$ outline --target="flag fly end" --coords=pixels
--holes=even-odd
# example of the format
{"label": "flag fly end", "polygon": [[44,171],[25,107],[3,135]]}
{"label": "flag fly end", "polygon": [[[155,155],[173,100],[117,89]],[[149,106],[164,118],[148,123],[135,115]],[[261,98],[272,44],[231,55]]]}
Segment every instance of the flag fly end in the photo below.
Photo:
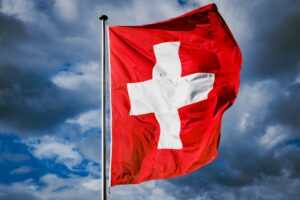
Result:
{"label": "flag fly end", "polygon": [[[109,46],[111,110],[111,130],[112,138],[110,179],[112,186],[124,184],[135,184],[145,181],[163,179],[187,174],[207,164],[217,157],[223,114],[228,107],[234,103],[239,86],[242,57],[240,49],[214,3],[179,16],[158,23],[136,26],[109,26]],[[101,16],[102,23],[105,24],[106,16]]]}

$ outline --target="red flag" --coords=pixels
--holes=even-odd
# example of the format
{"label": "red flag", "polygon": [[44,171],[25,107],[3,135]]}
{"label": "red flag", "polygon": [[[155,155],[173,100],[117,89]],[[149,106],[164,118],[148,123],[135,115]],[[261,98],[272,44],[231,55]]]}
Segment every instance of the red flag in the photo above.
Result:
{"label": "red flag", "polygon": [[215,5],[211,4],[188,13],[176,18],[153,24],[138,26],[109,26],[111,74],[112,132],[111,185],[139,183],[143,181],[168,178],[189,173],[206,164],[216,158],[220,135],[222,117],[225,110],[232,105],[238,93],[241,64],[241,52],[229,29],[220,15]]}

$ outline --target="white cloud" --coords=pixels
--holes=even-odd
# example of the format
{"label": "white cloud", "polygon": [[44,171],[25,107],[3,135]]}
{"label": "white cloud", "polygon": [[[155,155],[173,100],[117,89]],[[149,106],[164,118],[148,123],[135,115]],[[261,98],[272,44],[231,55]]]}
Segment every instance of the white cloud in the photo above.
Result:
{"label": "white cloud", "polygon": [[14,175],[15,174],[25,174],[31,171],[31,167],[27,166],[22,166],[18,168],[17,168],[10,172],[10,174]]}
{"label": "white cloud", "polygon": [[237,125],[238,129],[242,131],[242,132],[246,130],[246,129],[250,124],[249,125],[250,114],[248,113],[242,113],[241,116],[240,121]]}
{"label": "white cloud", "polygon": [[[58,40],[60,45],[66,41],[61,41],[62,36],[58,35],[59,30],[57,28],[55,23],[52,18],[43,11],[38,9],[36,5],[37,0],[0,0],[0,13],[4,13],[6,15],[12,16],[23,22],[23,24],[29,27],[28,31],[29,35],[33,35],[37,34],[34,39],[38,39],[38,36],[41,36],[41,32],[48,36],[47,41],[52,40],[51,45],[48,44],[43,46],[38,46],[39,44],[32,42],[28,45],[24,45],[24,43],[19,43],[18,47],[24,51],[21,53],[25,55],[21,60],[23,64],[29,62],[34,65],[35,61],[39,60],[39,57],[49,56],[45,51],[47,46],[48,50],[52,47],[49,46],[54,45],[54,44],[52,38],[56,38],[57,42]],[[12,53],[12,58],[8,57],[5,59],[14,59],[16,53],[15,51],[13,55]],[[25,56],[33,54],[35,58],[33,58],[30,56]],[[37,65],[42,65],[42,62]]]}
{"label": "white cloud", "polygon": [[89,177],[72,177],[64,179],[52,174],[46,174],[45,176],[41,177],[40,181],[44,186],[41,187],[35,183],[31,180],[27,180],[23,182],[16,183],[9,185],[0,185],[0,189],[1,193],[0,198],[3,197],[9,199],[41,200],[80,200],[84,199],[91,200],[99,200],[100,194],[100,189],[97,189],[97,183],[100,180]]}
{"label": "white cloud", "polygon": [[35,182],[31,179],[27,179],[29,180],[26,180],[22,182],[13,183],[12,185],[13,189],[14,187],[16,192],[19,191],[25,191],[29,193],[32,193],[38,189],[38,186],[33,183]]}
{"label": "white cloud", "polygon": [[101,179],[91,179],[93,180],[88,180],[82,183],[82,186],[86,188],[87,190],[94,191],[100,191],[101,187]]}
{"label": "white cloud", "polygon": [[[273,95],[272,91],[277,87],[276,82],[270,81],[260,81],[262,82],[257,82],[253,84],[243,84],[240,90],[240,94],[238,98],[239,102],[237,103],[241,104],[243,110],[252,114],[257,113],[257,111],[263,111],[264,111],[267,106],[272,100],[274,96]],[[262,113],[260,112],[260,116]]]}
{"label": "white cloud", "polygon": [[295,84],[299,84],[300,82],[300,61],[297,66],[298,66],[298,76],[296,78],[294,82]]}
{"label": "white cloud", "polygon": [[268,126],[264,135],[259,139],[260,144],[268,149],[273,147],[284,140],[285,138],[286,140],[287,134],[290,132],[286,128],[280,125],[274,125],[272,126]]}
{"label": "white cloud", "polygon": [[68,22],[72,22],[76,20],[78,16],[78,4],[77,0],[55,0],[54,7],[55,13],[64,21]]}
{"label": "white cloud", "polygon": [[15,1],[9,0],[3,0],[1,5],[0,7],[0,11],[8,15],[12,15],[17,17],[19,19],[26,22],[30,22],[34,21],[34,18],[36,14],[36,10],[35,12],[33,1],[29,0],[23,1],[25,0],[13,0]]}
{"label": "white cloud", "polygon": [[[40,199],[45,200],[55,199],[56,200],[65,200],[69,199],[76,200],[86,199],[91,200],[98,200],[100,196],[100,189],[97,189],[97,183],[100,180],[89,177],[73,177],[66,179],[64,179],[60,178],[55,175],[51,174],[46,174],[48,175],[43,176],[40,181],[48,186],[44,188],[39,191],[36,191],[35,194],[42,194]],[[99,187],[100,188],[100,185],[98,185]]]}
{"label": "white cloud", "polygon": [[[100,6],[96,10],[102,11],[109,16],[108,23],[114,25],[135,25],[139,24],[152,23],[159,20],[164,20],[171,17],[174,17],[183,13],[191,8],[190,6],[184,7],[180,6],[177,1],[159,0],[154,0],[150,1],[144,0],[137,0],[139,1],[134,1],[128,4],[128,6],[122,6],[118,7],[113,4]],[[122,13],[122,17],[114,17],[117,13]]]}
{"label": "white cloud", "polygon": [[[238,133],[242,134],[249,133],[248,131],[261,122],[265,119],[269,112],[268,108],[273,99],[276,95],[274,92],[278,86],[276,82],[272,81],[260,81],[253,84],[245,84],[241,85],[239,93],[237,99],[235,103],[229,111],[225,112],[224,123],[223,121],[224,126],[223,131],[224,129],[226,133],[221,140],[227,139],[231,140],[233,135],[229,135],[230,133],[235,135]],[[235,130],[231,131],[233,127]]]}
{"label": "white cloud", "polygon": [[81,155],[79,153],[76,149],[74,144],[65,142],[62,142],[57,139],[53,137],[46,136],[40,139],[30,139],[26,141],[25,141],[30,148],[31,146],[32,152],[37,158],[42,159],[55,159],[56,162],[64,164],[70,169],[81,163],[82,159]]}
{"label": "white cloud", "polygon": [[100,71],[100,67],[98,63],[94,62],[92,62],[85,64],[81,64],[73,68],[72,71],[64,71],[59,73],[52,78],[53,83],[62,88],[68,89],[71,90],[76,90],[86,88],[97,90],[99,91],[100,89],[101,82],[100,75],[101,75]]}
{"label": "white cloud", "polygon": [[[17,153],[3,152],[4,153],[0,153],[0,162],[1,160],[1,159],[6,160],[12,161],[15,162],[19,162],[27,160],[29,160],[29,156],[24,154]],[[1,143],[0,141],[0,145],[1,147]]]}
{"label": "white cloud", "polygon": [[82,127],[83,131],[85,131],[92,128],[100,128],[100,124],[101,116],[100,110],[92,110],[87,112],[86,112],[75,118],[67,120],[67,123],[76,124],[80,125]]}
{"label": "white cloud", "polygon": [[101,136],[100,134],[97,134],[93,135],[89,135],[85,137],[81,138],[80,142],[79,140],[79,145],[82,153],[89,159],[95,162],[100,163],[101,155]]}
{"label": "white cloud", "polygon": [[111,188],[111,199],[121,199],[142,200],[157,200],[161,199],[166,200],[174,200],[178,199],[174,197],[170,191],[170,188],[177,189],[174,186],[166,181],[149,181],[151,182],[147,182],[136,185],[125,185],[114,187]]}
{"label": "white cloud", "polygon": [[[40,29],[41,30],[47,32],[48,35],[55,33],[56,31],[53,25],[49,20],[48,16],[44,13],[37,9],[36,5],[35,4],[35,0],[2,0],[2,2],[0,8],[0,12],[15,17],[21,21],[25,22],[25,23],[37,25]],[[36,54],[41,53],[40,51],[36,51]]]}

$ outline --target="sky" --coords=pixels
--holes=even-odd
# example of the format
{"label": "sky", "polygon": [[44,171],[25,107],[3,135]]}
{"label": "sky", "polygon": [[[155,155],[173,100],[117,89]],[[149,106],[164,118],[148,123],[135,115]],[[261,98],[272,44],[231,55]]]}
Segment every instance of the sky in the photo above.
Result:
{"label": "sky", "polygon": [[243,60],[240,91],[236,102],[224,115],[219,152],[219,157],[210,164],[188,175],[171,179],[147,182],[137,185],[116,186],[110,189],[110,199],[155,200],[159,199],[170,200],[215,200],[219,199],[228,200],[242,199],[259,200],[278,200],[285,199],[296,200],[300,195],[300,36],[300,0],[254,0],[250,1],[232,0],[59,0],[0,0],[0,200],[93,200],[100,199],[101,162],[100,93],[101,25],[98,17],[103,14],[109,15],[108,23],[112,25],[138,25],[168,19],[212,2],[216,3],[222,15],[233,33],[243,53]]}

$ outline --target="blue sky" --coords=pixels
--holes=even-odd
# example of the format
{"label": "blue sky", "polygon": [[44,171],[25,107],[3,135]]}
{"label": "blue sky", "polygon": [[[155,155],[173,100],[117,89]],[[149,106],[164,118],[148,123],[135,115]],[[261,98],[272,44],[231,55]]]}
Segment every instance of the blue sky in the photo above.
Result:
{"label": "blue sky", "polygon": [[151,0],[85,0],[0,0],[0,200],[72,200],[87,199],[91,200],[100,198],[101,145],[100,110],[100,43],[101,29],[98,17],[105,12],[109,17],[109,25],[132,25],[149,23],[173,17],[206,4],[215,2],[243,51],[243,63],[240,92],[236,102],[224,115],[219,156],[214,162],[186,176],[160,181],[152,181],[137,185],[118,186],[111,189],[111,199],[123,199],[144,200],[161,199],[170,200],[189,199],[193,200],[238,199],[268,200],[273,199],[297,199],[300,194],[300,64],[300,3],[293,0],[282,1],[278,0],[245,1],[235,0]]}

